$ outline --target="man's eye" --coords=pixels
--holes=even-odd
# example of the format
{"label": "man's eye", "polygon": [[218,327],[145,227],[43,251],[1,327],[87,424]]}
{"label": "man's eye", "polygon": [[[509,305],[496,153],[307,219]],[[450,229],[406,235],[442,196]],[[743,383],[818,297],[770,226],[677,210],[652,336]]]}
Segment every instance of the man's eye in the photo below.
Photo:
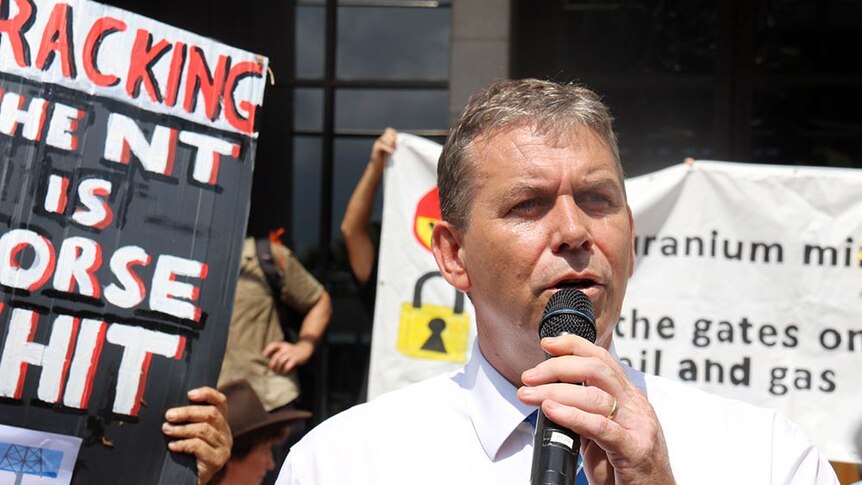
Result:
{"label": "man's eye", "polygon": [[589,202],[603,204],[609,204],[611,201],[609,197],[599,194],[592,194],[587,198]]}
{"label": "man's eye", "polygon": [[612,197],[605,194],[597,193],[593,193],[591,194],[586,194],[580,198],[580,203],[586,207],[599,210],[604,209],[613,208],[615,205],[615,199]]}
{"label": "man's eye", "polygon": [[519,214],[523,214],[535,212],[537,210],[541,207],[541,201],[537,199],[529,199],[520,202],[516,204],[511,208],[510,213]]}

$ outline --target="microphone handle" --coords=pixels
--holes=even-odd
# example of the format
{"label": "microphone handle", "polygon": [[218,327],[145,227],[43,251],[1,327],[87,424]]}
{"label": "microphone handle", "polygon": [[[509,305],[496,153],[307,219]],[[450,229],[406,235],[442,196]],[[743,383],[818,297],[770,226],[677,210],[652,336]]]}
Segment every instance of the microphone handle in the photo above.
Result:
{"label": "microphone handle", "polygon": [[571,485],[575,484],[580,443],[580,436],[570,429],[560,426],[545,417],[540,408],[538,412],[534,442],[534,448],[530,484],[535,485]]}

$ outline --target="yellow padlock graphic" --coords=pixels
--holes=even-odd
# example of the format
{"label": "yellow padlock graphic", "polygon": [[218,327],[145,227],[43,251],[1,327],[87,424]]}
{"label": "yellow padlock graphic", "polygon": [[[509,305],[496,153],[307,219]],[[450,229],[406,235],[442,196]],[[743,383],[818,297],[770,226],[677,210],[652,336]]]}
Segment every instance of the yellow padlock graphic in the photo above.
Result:
{"label": "yellow padlock graphic", "polygon": [[413,301],[402,305],[397,346],[397,350],[407,356],[424,359],[441,361],[466,362],[470,320],[470,316],[464,312],[464,294],[456,290],[454,307],[422,304],[422,290],[425,283],[431,278],[442,277],[438,270],[423,275],[417,280],[414,291]]}

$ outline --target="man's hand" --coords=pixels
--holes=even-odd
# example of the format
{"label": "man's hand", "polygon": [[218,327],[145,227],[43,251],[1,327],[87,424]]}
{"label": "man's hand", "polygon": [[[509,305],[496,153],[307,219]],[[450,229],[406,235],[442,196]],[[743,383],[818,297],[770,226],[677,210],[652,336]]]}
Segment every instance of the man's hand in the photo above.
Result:
{"label": "man's hand", "polygon": [[233,439],[226,419],[227,407],[225,395],[211,387],[199,387],[188,392],[189,401],[199,404],[168,409],[166,413],[166,422],[162,429],[165,435],[176,439],[168,443],[168,447],[172,452],[187,453],[195,456],[198,470],[198,485],[206,484],[225,464],[229,460]]}
{"label": "man's hand", "polygon": [[306,364],[311,357],[314,351],[314,344],[306,340],[301,339],[296,343],[284,342],[274,342],[267,345],[263,351],[263,355],[269,359],[268,367],[275,372],[282,375],[286,375],[296,368]]}
{"label": "man's hand", "polygon": [[[543,349],[554,357],[522,373],[522,381],[526,385],[518,390],[518,398],[526,404],[540,405],[547,418],[560,425],[570,428],[581,436],[581,451],[588,480],[592,485],[657,484],[675,484],[670,466],[666,444],[660,424],[652,407],[640,390],[627,379],[625,372],[606,350],[574,335],[541,340]],[[612,413],[616,399],[618,409]]]}
{"label": "man's hand", "polygon": [[397,131],[392,128],[386,128],[383,134],[376,139],[372,147],[370,158],[370,162],[382,171],[384,165],[387,158],[392,155],[396,147]]}

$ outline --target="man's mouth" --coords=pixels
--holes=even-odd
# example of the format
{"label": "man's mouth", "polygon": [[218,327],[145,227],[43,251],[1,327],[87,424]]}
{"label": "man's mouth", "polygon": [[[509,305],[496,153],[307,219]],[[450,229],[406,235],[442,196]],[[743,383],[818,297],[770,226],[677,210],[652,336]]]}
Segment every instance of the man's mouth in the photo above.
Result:
{"label": "man's mouth", "polygon": [[554,289],[573,288],[582,290],[596,285],[596,281],[591,279],[575,279],[573,280],[565,280],[561,281],[554,285]]}

